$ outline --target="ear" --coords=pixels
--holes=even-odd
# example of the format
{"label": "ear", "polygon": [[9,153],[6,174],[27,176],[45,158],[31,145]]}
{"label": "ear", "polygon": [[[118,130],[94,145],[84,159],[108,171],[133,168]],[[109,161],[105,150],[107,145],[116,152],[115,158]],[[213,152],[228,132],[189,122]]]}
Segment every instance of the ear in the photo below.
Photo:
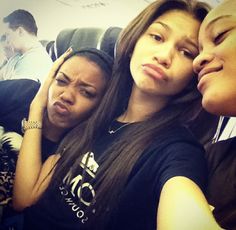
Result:
{"label": "ear", "polygon": [[25,29],[21,26],[17,28],[17,33],[18,31],[19,36],[21,36],[25,34]]}

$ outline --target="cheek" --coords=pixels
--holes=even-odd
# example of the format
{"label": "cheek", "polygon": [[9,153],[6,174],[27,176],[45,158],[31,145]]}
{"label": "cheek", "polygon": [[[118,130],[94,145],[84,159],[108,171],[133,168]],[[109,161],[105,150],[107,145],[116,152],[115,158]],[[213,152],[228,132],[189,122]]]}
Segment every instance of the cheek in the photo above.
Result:
{"label": "cheek", "polygon": [[17,37],[13,35],[14,36],[10,36],[9,39],[9,41],[12,43],[17,43],[18,41]]}
{"label": "cheek", "polygon": [[49,88],[48,97],[48,101],[51,101],[53,97],[54,93],[55,92],[51,89],[53,88]]}
{"label": "cheek", "polygon": [[52,84],[49,89],[48,97],[54,98],[60,95],[63,90],[63,88],[61,87],[56,86],[55,83],[52,83]]}
{"label": "cheek", "polygon": [[225,58],[223,65],[224,69],[222,70],[224,74],[226,77],[230,76],[230,78],[234,79],[236,85],[236,67],[234,59],[235,61],[236,59],[236,49],[235,52],[231,52],[231,56],[229,52],[227,59]]}
{"label": "cheek", "polygon": [[222,54],[229,55],[234,55],[235,57],[236,53],[236,46],[235,42],[236,38],[236,31],[234,35],[230,35],[224,40],[220,46],[221,52]]}
{"label": "cheek", "polygon": [[139,58],[145,56],[143,55],[140,54],[140,55],[135,52],[134,54],[133,52],[133,54],[130,61],[130,70],[132,77],[134,80],[137,79],[140,73],[141,71],[142,73],[142,63],[143,65],[141,58]]}
{"label": "cheek", "polygon": [[205,87],[207,88],[202,92],[202,105],[204,109],[213,114],[220,115],[219,111],[220,111],[224,103],[224,99],[222,102],[222,90],[218,90],[220,89],[215,85],[211,84],[213,85],[209,85],[209,87]]}
{"label": "cheek", "polygon": [[[185,64],[177,65],[175,69],[176,69],[175,74],[176,78],[179,79],[179,83],[184,87],[195,77],[197,77],[194,74],[192,65],[192,61],[190,65],[189,63]],[[180,67],[181,65],[181,69]]]}
{"label": "cheek", "polygon": [[91,101],[87,100],[82,102],[80,99],[79,103],[78,101],[74,107],[73,111],[74,111],[73,113],[73,117],[76,119],[82,119],[88,117],[89,114],[91,113],[98,103],[98,101],[94,102],[96,101]]}
{"label": "cheek", "polygon": [[145,47],[142,42],[142,39],[140,39],[137,43],[135,47],[131,57],[130,58],[130,70],[131,72],[135,70],[136,69],[138,65],[142,64],[141,61],[142,63],[142,58],[148,57],[147,56],[147,52],[148,54],[147,48],[149,47]]}
{"label": "cheek", "polygon": [[135,59],[131,58],[130,65],[130,71],[132,75],[133,77],[136,69],[136,66]]}
{"label": "cheek", "polygon": [[58,89],[57,88],[57,87],[52,86],[49,88],[48,95],[48,103],[46,104],[50,105],[53,104],[54,100],[59,97],[60,93]]}

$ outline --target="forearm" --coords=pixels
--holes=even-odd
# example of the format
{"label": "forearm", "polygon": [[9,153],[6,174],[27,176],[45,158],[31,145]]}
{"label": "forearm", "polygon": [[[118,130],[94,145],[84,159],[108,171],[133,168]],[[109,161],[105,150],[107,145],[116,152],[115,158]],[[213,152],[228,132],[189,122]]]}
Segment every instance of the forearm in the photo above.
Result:
{"label": "forearm", "polygon": [[[17,163],[13,194],[13,204],[16,209],[23,209],[28,206],[32,205],[41,195],[47,187],[53,172],[53,168],[60,156],[56,155],[49,157],[42,166],[41,153],[41,149],[42,129],[29,129],[25,132]],[[44,112],[46,108],[48,100],[48,94],[50,86],[54,79],[58,70],[64,61],[64,60],[72,51],[72,49],[68,49],[62,56],[55,61],[53,66],[50,71],[47,78],[41,86],[39,90],[33,100],[30,107],[30,111],[28,119],[29,121],[33,121],[42,122]]]}
{"label": "forearm", "polygon": [[[24,135],[22,144],[20,150],[17,163],[15,179],[14,183],[13,200],[13,204],[16,209],[22,209],[30,205],[34,202],[33,192],[37,183],[41,170],[42,166],[41,153],[41,149],[42,129],[35,128],[26,130]],[[31,107],[28,119],[30,121],[35,121],[42,122],[43,114],[43,109],[36,108]]]}
{"label": "forearm", "polygon": [[197,185],[189,179],[184,177],[175,177],[166,182],[162,190],[159,204],[158,209],[157,222],[158,230],[179,230],[177,229],[186,230],[217,230],[221,229],[214,219],[208,204],[203,194]]}

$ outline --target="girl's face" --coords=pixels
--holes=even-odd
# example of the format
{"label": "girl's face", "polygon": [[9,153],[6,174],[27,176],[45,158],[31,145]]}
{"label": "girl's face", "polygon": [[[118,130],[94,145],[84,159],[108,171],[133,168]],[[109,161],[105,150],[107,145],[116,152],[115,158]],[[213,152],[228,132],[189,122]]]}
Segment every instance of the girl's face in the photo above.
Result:
{"label": "girl's face", "polygon": [[165,13],[156,19],[139,39],[136,44],[131,59],[130,68],[134,83],[134,87],[145,93],[160,97],[167,98],[178,93],[185,88],[192,78],[194,73],[192,65],[193,59],[198,55],[198,31],[201,23],[186,12],[178,10],[174,10]]}
{"label": "girl's face", "polygon": [[48,117],[50,123],[59,128],[67,129],[73,127],[88,116],[100,100],[105,88],[106,83],[106,79],[102,71],[99,66],[84,57],[77,56],[73,56],[64,63],[60,68],[56,76],[49,89],[48,101],[47,108]]}
{"label": "girl's face", "polygon": [[214,9],[213,9],[205,19],[201,27],[199,35],[200,54],[194,61],[194,68],[198,76],[199,83],[198,84],[198,88],[203,96],[202,103],[204,108],[210,112],[219,115],[236,116],[236,108],[235,104],[236,98],[236,12],[236,8],[235,1],[226,1]]}

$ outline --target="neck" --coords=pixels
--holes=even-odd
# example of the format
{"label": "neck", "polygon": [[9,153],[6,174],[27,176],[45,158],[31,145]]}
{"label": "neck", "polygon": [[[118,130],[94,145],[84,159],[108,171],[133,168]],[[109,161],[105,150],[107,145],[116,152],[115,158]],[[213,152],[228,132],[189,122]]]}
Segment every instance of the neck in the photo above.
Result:
{"label": "neck", "polygon": [[65,129],[58,127],[57,127],[51,123],[48,119],[49,118],[45,116],[43,124],[43,136],[49,140],[54,142],[58,142],[62,137],[65,132],[66,132]]}
{"label": "neck", "polygon": [[31,49],[38,46],[39,45],[39,41],[38,41],[37,37],[36,37],[32,35],[28,35],[25,39],[24,37],[24,45],[23,43],[22,47],[20,51],[22,55],[23,54],[30,50]]}
{"label": "neck", "polygon": [[149,117],[153,114],[159,111],[163,108],[165,107],[168,102],[169,99],[166,97],[162,97],[144,93],[139,90],[136,90],[133,88],[129,101],[127,109],[124,114],[121,115],[118,119],[118,121],[125,122],[137,122],[146,120]]}

